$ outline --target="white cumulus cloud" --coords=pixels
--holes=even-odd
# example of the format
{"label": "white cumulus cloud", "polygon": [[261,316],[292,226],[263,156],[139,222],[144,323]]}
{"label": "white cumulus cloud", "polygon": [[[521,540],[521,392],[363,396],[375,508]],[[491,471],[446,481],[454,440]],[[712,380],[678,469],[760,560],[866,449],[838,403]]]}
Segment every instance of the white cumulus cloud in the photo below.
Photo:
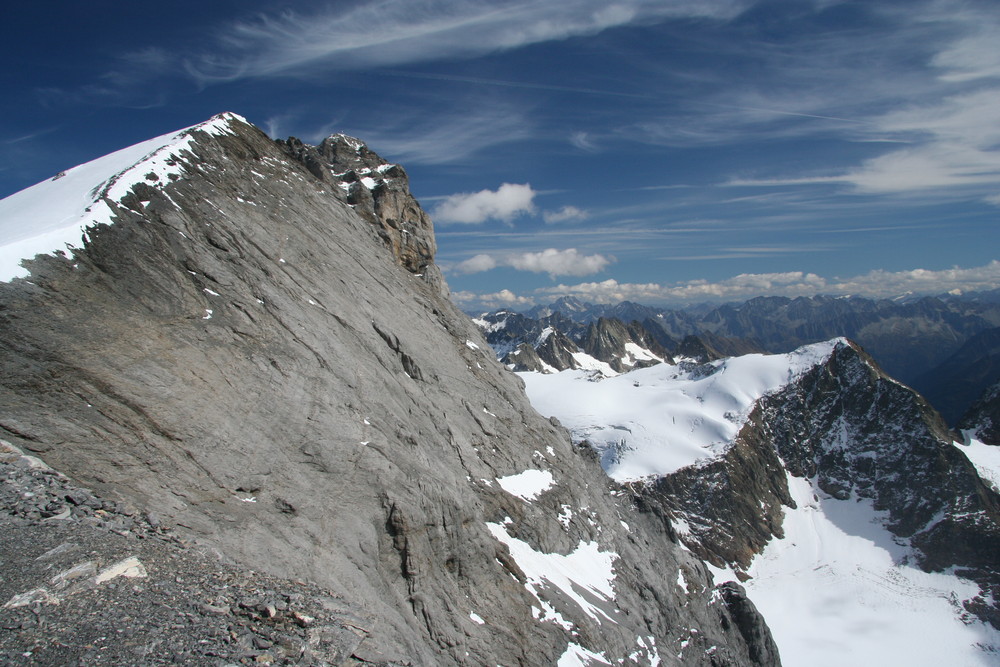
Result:
{"label": "white cumulus cloud", "polygon": [[854,295],[877,299],[907,295],[937,295],[947,292],[970,292],[1000,289],[1000,261],[995,260],[984,266],[938,270],[917,269],[894,272],[879,270],[848,278],[825,278],[816,274],[797,271],[761,274],[742,274],[720,281],[694,280],[668,285],[653,283],[620,283],[613,279],[597,282],[586,282],[573,285],[559,285],[535,290],[538,297],[574,296],[585,301],[600,303],[615,303],[626,300],[652,304],[672,303],[676,304],[712,301],[738,301],[760,296],[781,296],[792,297],[822,294],[834,296]]}
{"label": "white cumulus cloud", "polygon": [[539,252],[522,252],[496,256],[487,254],[478,254],[454,266],[453,271],[462,274],[476,273],[491,270],[498,267],[507,267],[522,271],[548,274],[552,277],[561,276],[584,276],[600,272],[615,261],[614,257],[606,256],[599,254],[585,255],[573,248],[562,250],[550,248]]}
{"label": "white cumulus cloud", "polygon": [[463,305],[486,309],[525,307],[532,307],[535,303],[534,298],[518,295],[508,289],[502,289],[495,293],[479,294],[468,291],[461,291],[452,293],[451,297],[453,301]]}
{"label": "white cumulus cloud", "polygon": [[463,261],[456,265],[453,270],[461,274],[467,274],[478,273],[491,270],[498,266],[496,259],[490,255],[486,254],[478,254],[470,258]]}
{"label": "white cumulus cloud", "polygon": [[536,193],[529,184],[516,184],[504,183],[495,191],[486,189],[473,193],[462,193],[450,195],[435,207],[432,213],[434,220],[439,223],[456,223],[477,224],[492,219],[508,222],[518,216],[533,213],[535,209],[533,201]]}
{"label": "white cumulus cloud", "polygon": [[596,273],[603,270],[615,260],[599,254],[589,255],[582,255],[575,249],[559,250],[550,248],[540,252],[527,252],[508,256],[505,261],[506,264],[518,270],[549,274],[554,277],[559,275],[580,276]]}

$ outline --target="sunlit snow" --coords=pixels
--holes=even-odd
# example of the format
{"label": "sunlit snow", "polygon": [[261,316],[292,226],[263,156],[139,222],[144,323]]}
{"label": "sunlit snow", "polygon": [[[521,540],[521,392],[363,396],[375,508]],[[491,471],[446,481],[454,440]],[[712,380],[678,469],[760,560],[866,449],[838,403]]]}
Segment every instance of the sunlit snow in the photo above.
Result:
{"label": "sunlit snow", "polygon": [[612,665],[603,655],[588,650],[574,643],[570,643],[565,651],[558,660],[557,667],[592,667],[595,665]]}
{"label": "sunlit snow", "polygon": [[[555,620],[565,627],[565,621],[544,602],[541,595],[547,585],[554,586],[572,600],[589,616],[599,622],[609,621],[616,622],[609,613],[613,608],[614,592],[612,584],[615,578],[613,563],[619,556],[613,552],[601,551],[597,542],[580,542],[575,550],[568,554],[546,553],[536,551],[527,543],[510,535],[503,524],[487,523],[487,527],[496,539],[507,546],[513,558],[528,579],[526,586],[550,616],[554,614],[557,618],[541,620]],[[609,603],[605,609],[597,605],[598,601]]]}
{"label": "sunlit snow", "polygon": [[981,478],[991,484],[994,489],[1000,490],[1000,447],[987,445],[972,436],[966,431],[966,443],[957,446],[972,462]]}
{"label": "sunlit snow", "polygon": [[[881,516],[867,500],[835,500],[815,489],[809,480],[787,477],[798,509],[785,509],[784,538],[772,540],[746,571],[752,577],[744,584],[772,630],[786,667],[860,665],[1000,665],[1000,634],[963,610],[962,601],[979,594],[978,585],[949,573],[926,573],[912,564],[915,557],[882,526]],[[664,364],[597,381],[591,372],[567,371],[552,375],[521,373],[533,404],[543,415],[557,417],[579,441],[586,439],[599,450],[607,473],[621,481],[660,476],[722,453],[742,426],[756,399],[781,388],[828,357],[843,339],[807,346],[787,355],[750,355],[706,364]],[[1000,484],[1000,448],[988,446],[969,436],[965,445],[955,445],[971,459],[983,478]],[[673,525],[680,535],[691,532],[682,518],[674,518]],[[717,581],[735,578],[731,571],[712,568]],[[688,582],[681,572],[676,583],[682,590]],[[576,653],[568,651],[567,660],[576,659]]]}
{"label": "sunlit snow", "polygon": [[908,549],[895,543],[891,534],[878,523],[878,515],[867,500],[835,500],[817,493],[808,480],[788,476],[789,488],[799,509],[785,509],[784,539],[773,539],[747,570],[752,578],[743,585],[771,628],[785,667],[862,665],[956,666],[1000,664],[1000,644],[1000,632],[964,616],[961,601],[978,594],[978,586],[951,574],[929,573],[903,563]]}
{"label": "sunlit snow", "polygon": [[753,404],[761,397],[784,386],[793,379],[829,357],[835,346],[848,344],[842,339],[806,346],[789,354],[767,355],[756,354],[722,360],[703,365],[685,364],[676,365],[662,364],[595,382],[592,374],[581,370],[565,371],[556,374],[520,373],[533,406],[545,416],[555,416],[570,430],[577,441],[587,440],[601,455],[602,464],[610,477],[621,482],[668,474],[701,460],[721,453],[743,425]]}
{"label": "sunlit snow", "polygon": [[97,224],[111,224],[112,211],[104,201],[120,202],[135,184],[142,182],[154,187],[160,186],[181,175],[182,167],[176,157],[190,148],[195,130],[215,135],[230,132],[229,123],[233,120],[244,120],[235,114],[226,113],[189,128],[148,140],[62,172],[52,178],[18,192],[0,201],[0,282],[28,275],[28,271],[19,265],[21,260],[44,254],[83,247],[86,229]]}
{"label": "sunlit snow", "polygon": [[554,483],[552,472],[545,470],[530,469],[520,473],[496,479],[497,483],[508,493],[527,501],[533,500],[550,488]]}

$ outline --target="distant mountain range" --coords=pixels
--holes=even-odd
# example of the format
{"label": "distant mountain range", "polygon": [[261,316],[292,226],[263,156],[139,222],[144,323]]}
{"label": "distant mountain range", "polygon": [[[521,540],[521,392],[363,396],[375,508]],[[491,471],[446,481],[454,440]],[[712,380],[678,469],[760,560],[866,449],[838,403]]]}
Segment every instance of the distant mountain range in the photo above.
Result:
{"label": "distant mountain range", "polygon": [[[550,328],[593,357],[586,345],[590,327],[603,320],[615,320],[632,329],[635,344],[641,339],[654,341],[664,352],[673,353],[682,346],[702,345],[706,355],[730,356],[754,351],[787,352],[807,344],[844,336],[860,344],[890,376],[912,386],[930,399],[952,425],[958,422],[967,408],[1000,376],[1000,300],[996,292],[889,300],[875,300],[859,297],[760,297],[738,304],[682,309],[664,309],[628,302],[611,305],[589,304],[569,296],[519,314],[505,309],[475,317],[501,360],[527,342],[534,349],[542,332]],[[523,347],[520,353],[526,360],[530,355]],[[543,360],[548,349],[538,351]]]}

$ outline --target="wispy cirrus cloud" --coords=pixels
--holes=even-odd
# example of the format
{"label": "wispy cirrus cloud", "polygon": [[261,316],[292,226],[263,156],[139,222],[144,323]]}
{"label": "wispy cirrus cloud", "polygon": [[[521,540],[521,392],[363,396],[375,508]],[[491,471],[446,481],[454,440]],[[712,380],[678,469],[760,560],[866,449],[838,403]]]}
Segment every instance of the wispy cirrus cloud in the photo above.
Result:
{"label": "wispy cirrus cloud", "polygon": [[732,18],[750,4],[742,0],[679,0],[667,3],[651,0],[623,0],[610,5],[602,0],[580,0],[560,3],[532,0],[500,4],[483,0],[385,0],[355,4],[330,4],[311,12],[262,13],[251,19],[236,22],[223,31],[215,50],[188,58],[185,69],[203,83],[296,73],[315,67],[330,69],[362,69],[467,57],[519,48],[537,43],[595,34],[613,27],[653,22],[672,17]]}
{"label": "wispy cirrus cloud", "polygon": [[727,184],[745,186],[833,185],[854,193],[888,195],[929,191],[992,202],[1000,182],[1000,120],[995,111],[1000,103],[1000,52],[991,45],[1000,43],[1000,11],[991,3],[940,0],[903,7],[886,3],[865,8],[876,21],[850,31],[833,30],[784,41],[778,46],[737,41],[732,49],[747,49],[748,61],[754,62],[758,75],[725,88],[717,82],[680,103],[672,114],[620,128],[621,137],[647,136],[650,142],[680,146],[719,145],[744,141],[825,140],[870,145],[861,158],[815,165],[803,170],[800,156],[793,175],[775,164],[768,173],[734,176]]}
{"label": "wispy cirrus cloud", "polygon": [[431,165],[462,162],[491,147],[529,138],[537,132],[535,124],[522,110],[510,104],[493,100],[469,100],[461,105],[462,111],[457,112],[453,109],[433,109],[434,113],[423,113],[411,116],[405,113],[405,108],[390,115],[389,120],[360,126],[326,123],[310,138],[317,142],[334,130],[362,137],[375,150],[387,159],[407,164],[426,164]]}
{"label": "wispy cirrus cloud", "polygon": [[897,109],[872,120],[872,128],[885,135],[898,138],[905,145],[867,160],[838,174],[768,179],[733,179],[728,185],[747,186],[772,186],[834,184],[845,184],[862,193],[886,194],[921,191],[933,188],[969,191],[986,189],[983,198],[989,202],[1000,183],[1000,116],[995,112],[1000,106],[1000,87],[947,97],[939,101]]}

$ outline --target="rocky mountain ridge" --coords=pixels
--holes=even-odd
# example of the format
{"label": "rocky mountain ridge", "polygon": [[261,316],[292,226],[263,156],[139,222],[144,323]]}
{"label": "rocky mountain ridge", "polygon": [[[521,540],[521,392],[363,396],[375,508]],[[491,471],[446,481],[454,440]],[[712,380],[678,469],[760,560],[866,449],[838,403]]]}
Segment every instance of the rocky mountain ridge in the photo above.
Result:
{"label": "rocky mountain ridge", "polygon": [[[30,277],[0,284],[0,435],[13,446],[40,458],[94,495],[129,504],[200,549],[219,553],[240,571],[256,570],[283,581],[305,581],[365,619],[349,651],[337,650],[338,633],[309,640],[310,655],[291,644],[257,663],[368,665],[587,664],[776,665],[780,660],[766,627],[737,585],[714,586],[705,565],[675,542],[661,521],[642,512],[602,472],[588,449],[573,445],[562,428],[533,411],[517,378],[500,367],[474,325],[449,302],[433,259],[433,230],[407,189],[403,170],[384,162],[356,140],[337,136],[314,148],[293,140],[276,143],[242,118],[229,113],[176,135],[121,173],[139,175],[115,191],[95,189],[93,206],[109,213],[86,230],[82,247],[25,260]],[[88,647],[79,643],[36,657],[26,665],[89,660]],[[156,636],[141,632],[131,639],[135,664],[155,664]],[[199,638],[245,660],[233,644],[281,641],[237,634]],[[3,546],[28,551],[45,528],[31,524]],[[57,606],[38,599],[29,607],[57,623],[72,623]],[[38,636],[21,625],[3,628],[5,648]],[[143,179],[152,158],[169,162],[170,177]],[[206,665],[207,655],[191,653],[177,662]],[[158,582],[173,570],[146,568]],[[132,591],[139,598],[154,593],[139,584]]]}

